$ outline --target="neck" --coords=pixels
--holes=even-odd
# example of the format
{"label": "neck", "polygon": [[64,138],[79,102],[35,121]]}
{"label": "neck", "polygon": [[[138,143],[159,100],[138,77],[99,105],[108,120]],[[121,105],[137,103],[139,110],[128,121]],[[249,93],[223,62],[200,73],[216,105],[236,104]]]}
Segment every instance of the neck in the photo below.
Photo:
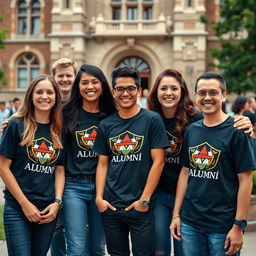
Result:
{"label": "neck", "polygon": [[176,107],[172,108],[166,108],[162,107],[163,115],[165,118],[171,118],[175,117],[176,110],[177,108]]}
{"label": "neck", "polygon": [[83,102],[83,104],[82,108],[86,111],[92,113],[98,113],[100,110],[99,106],[99,102]]}
{"label": "neck", "polygon": [[207,115],[207,114],[204,113],[204,123],[205,125],[210,127],[218,125],[224,122],[228,117],[228,115],[221,111],[222,112]]}
{"label": "neck", "polygon": [[123,108],[120,108],[118,112],[120,117],[124,119],[127,119],[132,117],[139,113],[139,112],[141,108],[136,104],[131,108],[127,109]]}
{"label": "neck", "polygon": [[69,100],[70,98],[71,92],[61,92],[60,90],[61,100],[63,102],[65,102]]}
{"label": "neck", "polygon": [[49,112],[41,111],[36,110],[34,113],[34,116],[37,123],[46,124],[48,124],[50,121],[50,110]]}

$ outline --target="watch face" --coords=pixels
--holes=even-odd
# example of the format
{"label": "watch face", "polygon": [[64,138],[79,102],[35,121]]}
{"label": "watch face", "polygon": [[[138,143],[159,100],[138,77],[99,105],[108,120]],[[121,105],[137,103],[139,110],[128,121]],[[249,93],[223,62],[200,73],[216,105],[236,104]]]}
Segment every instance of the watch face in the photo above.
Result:
{"label": "watch face", "polygon": [[241,220],[241,227],[244,228],[247,226],[247,221],[245,220]]}

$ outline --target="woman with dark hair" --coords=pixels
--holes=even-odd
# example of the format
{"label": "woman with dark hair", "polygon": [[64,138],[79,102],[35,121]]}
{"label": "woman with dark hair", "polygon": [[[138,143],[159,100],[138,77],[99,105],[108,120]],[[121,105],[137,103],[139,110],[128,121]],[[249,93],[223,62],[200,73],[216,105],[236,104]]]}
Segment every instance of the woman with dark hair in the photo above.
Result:
{"label": "woman with dark hair", "polygon": [[[85,255],[86,251],[91,255],[105,255],[105,240],[101,217],[95,203],[95,176],[98,159],[98,155],[93,150],[93,148],[100,120],[116,111],[115,105],[109,85],[105,76],[101,70],[97,67],[92,65],[83,65],[78,72],[72,88],[70,100],[64,107],[64,123],[67,134],[67,140],[66,181],[63,196],[64,205],[63,208],[64,224],[67,243],[67,255]],[[88,222],[88,232],[86,232],[86,225]]]}
{"label": "woman with dark hair", "polygon": [[235,99],[234,103],[233,103],[231,108],[232,112],[234,112],[235,115],[243,115],[243,112],[248,110],[250,109],[249,100],[247,97],[243,96],[239,96]]}
{"label": "woman with dark hair", "polygon": [[40,75],[31,82],[26,92],[24,101],[17,113],[12,116],[6,129],[3,134],[0,146],[0,174],[6,186],[5,192],[4,221],[6,238],[9,255],[14,255],[25,256],[29,255],[36,256],[42,256],[46,255],[50,245],[56,222],[56,216],[59,209],[63,191],[65,179],[63,159],[60,159],[63,146],[61,141],[62,123],[62,110],[60,94],[56,84],[52,77],[45,75]]}
{"label": "woman with dark hair", "polygon": [[[171,239],[169,227],[172,219],[173,218],[172,213],[174,205],[177,183],[180,171],[182,167],[179,162],[179,156],[182,145],[184,133],[189,124],[203,118],[202,113],[196,110],[190,97],[187,85],[181,73],[174,69],[166,69],[158,76],[148,96],[148,108],[159,113],[162,116],[170,143],[170,147],[165,150],[165,165],[155,194],[154,203],[155,229],[155,255],[170,255],[171,249]],[[182,255],[181,242],[174,239],[174,255],[178,256]],[[251,128],[251,126],[247,119],[236,124],[241,128]],[[175,219],[180,216],[174,216]]]}

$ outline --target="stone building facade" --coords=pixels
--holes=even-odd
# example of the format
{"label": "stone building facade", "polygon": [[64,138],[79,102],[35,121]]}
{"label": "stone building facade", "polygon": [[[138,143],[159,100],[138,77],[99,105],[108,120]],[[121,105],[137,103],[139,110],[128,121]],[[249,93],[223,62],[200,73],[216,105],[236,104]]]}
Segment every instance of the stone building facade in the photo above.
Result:
{"label": "stone building facade", "polygon": [[200,16],[205,15],[213,19],[219,19],[219,0],[0,0],[0,13],[4,19],[0,24],[0,28],[7,28],[9,32],[4,49],[0,49],[0,69],[5,70],[6,80],[6,85],[0,85],[0,98],[7,99],[24,92],[30,79],[41,73],[50,73],[52,63],[60,57],[67,57],[77,62],[79,66],[85,63],[96,65],[102,68],[109,80],[113,68],[119,65],[129,65],[136,66],[141,72],[143,79],[143,88],[150,88],[157,75],[164,69],[169,67],[177,69],[182,72],[190,87],[198,75],[207,70],[209,61],[208,48],[217,45],[209,27],[200,22]]}

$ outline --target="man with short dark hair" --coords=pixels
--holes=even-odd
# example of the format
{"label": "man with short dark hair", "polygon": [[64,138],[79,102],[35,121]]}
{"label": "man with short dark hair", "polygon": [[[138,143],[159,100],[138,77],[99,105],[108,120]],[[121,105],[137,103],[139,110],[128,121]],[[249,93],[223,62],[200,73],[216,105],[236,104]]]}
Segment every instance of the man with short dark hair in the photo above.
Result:
{"label": "man with short dark hair", "polygon": [[106,236],[107,246],[109,254],[113,256],[121,255],[126,256],[130,255],[129,242],[129,233],[131,234],[132,250],[134,256],[150,256],[154,255],[153,227],[153,214],[150,200],[159,180],[164,164],[164,148],[169,144],[162,119],[158,114],[149,110],[141,109],[137,104],[137,97],[141,95],[140,78],[140,74],[136,69],[127,67],[118,67],[112,73],[113,95],[118,106],[118,112],[104,119],[99,126],[94,151],[99,154],[99,158],[96,176],[96,203],[99,210],[102,214],[103,223]]}
{"label": "man with short dark hair", "polygon": [[171,227],[172,236],[178,240],[182,240],[183,252],[184,256],[193,256],[206,255],[207,249],[210,255],[219,256],[231,255],[238,256],[243,244],[243,231],[246,226],[246,217],[249,205],[252,183],[252,170],[256,168],[253,152],[251,138],[241,130],[234,128],[233,123],[234,118],[226,114],[222,110],[222,103],[226,98],[227,94],[225,81],[221,76],[213,72],[207,72],[199,77],[196,82],[195,91],[196,104],[204,114],[204,118],[194,123],[188,127],[184,135],[184,139],[180,162],[183,166],[179,177],[172,222]]}

